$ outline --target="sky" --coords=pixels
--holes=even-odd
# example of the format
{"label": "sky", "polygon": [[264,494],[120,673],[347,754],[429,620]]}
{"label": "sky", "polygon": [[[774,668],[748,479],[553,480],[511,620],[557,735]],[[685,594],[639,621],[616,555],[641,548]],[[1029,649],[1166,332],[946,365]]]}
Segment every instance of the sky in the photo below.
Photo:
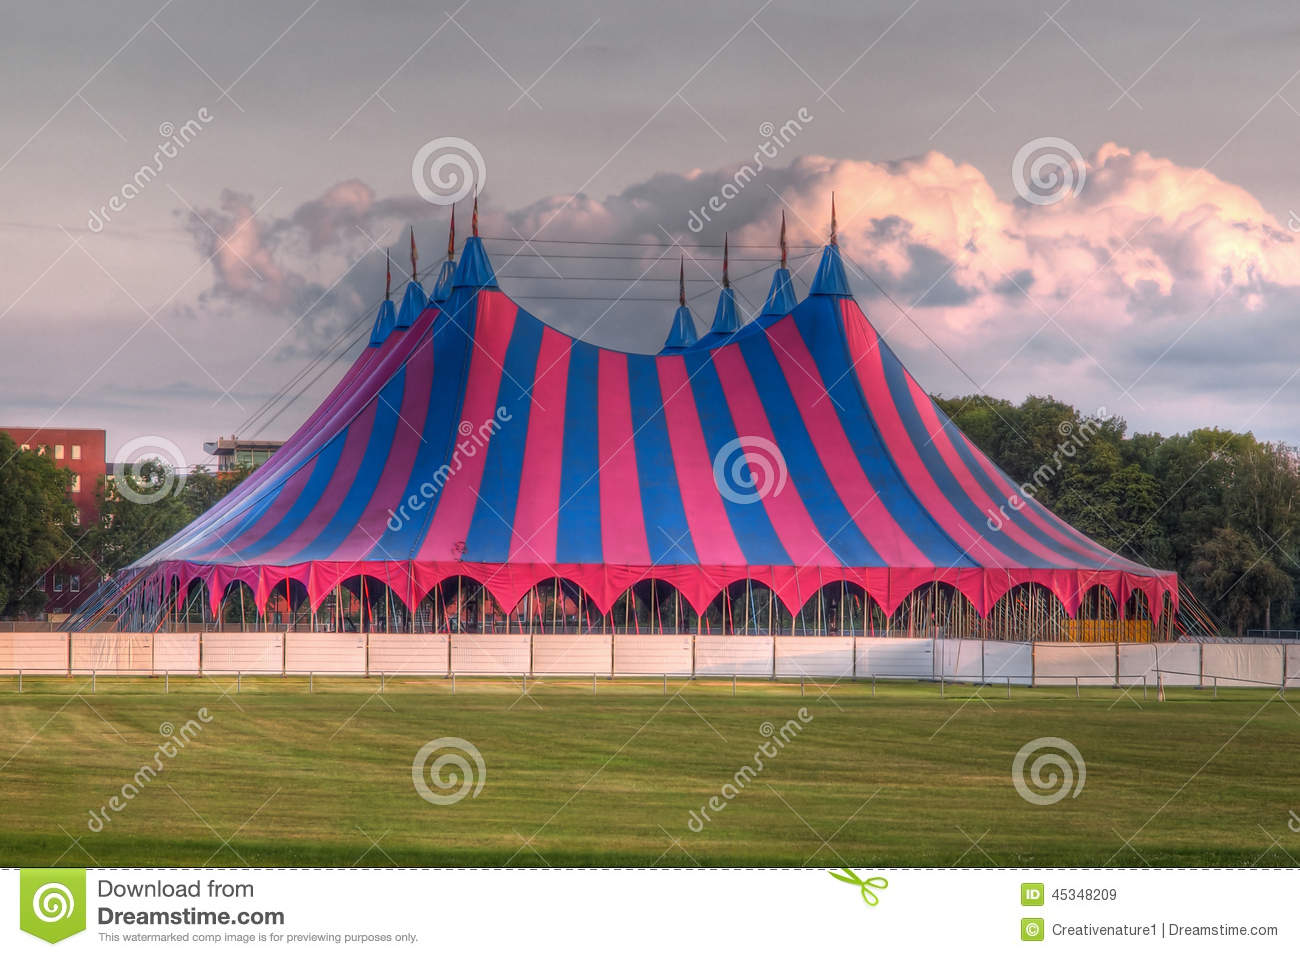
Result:
{"label": "sky", "polygon": [[[1300,182],[1300,15],[1290,3],[1133,2],[716,2],[389,3],[327,1],[55,3],[11,10],[0,43],[5,70],[0,100],[0,423],[106,428],[110,459],[121,447],[162,450],[181,467],[209,462],[200,446],[222,434],[286,438],[343,372],[383,293],[385,247],[392,247],[396,293],[407,276],[408,229],[415,228],[422,275],[445,253],[449,201],[480,184],[482,230],[507,293],[558,328],[611,347],[655,352],[672,321],[679,257],[686,254],[691,304],[702,330],[713,313],[725,232],[744,312],[761,305],[784,212],[799,292],[806,292],[834,193],[850,282],[869,316],[927,389],[937,394],[1054,395],[1088,412],[1124,416],[1132,431],[1172,433],[1212,425],[1300,443]],[[470,208],[460,199],[457,223],[464,237]]]}

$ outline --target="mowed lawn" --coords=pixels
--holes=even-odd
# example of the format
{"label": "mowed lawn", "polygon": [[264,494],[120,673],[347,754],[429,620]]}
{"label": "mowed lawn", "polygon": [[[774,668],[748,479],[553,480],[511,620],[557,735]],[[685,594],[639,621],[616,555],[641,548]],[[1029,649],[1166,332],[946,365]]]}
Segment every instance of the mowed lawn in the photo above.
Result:
{"label": "mowed lawn", "polygon": [[[165,696],[160,679],[100,679],[93,695],[86,679],[28,678],[20,695],[12,678],[0,678],[0,865],[39,865],[663,865],[1294,865],[1300,857],[1300,835],[1287,827],[1300,803],[1300,704],[1268,691],[1172,689],[1164,703],[1108,688],[1013,689],[948,686],[944,698],[936,685],[840,683],[828,688],[788,683],[707,681],[631,681],[549,680],[530,681],[527,698],[508,680],[444,679],[390,681],[381,695],[378,680],[317,679],[313,694],[300,678],[226,679],[173,679]],[[1012,760],[1022,745],[1043,735],[1068,739],[1085,759],[1087,780],[1079,796],[1041,807],[1023,799],[1012,784]],[[445,807],[423,801],[412,783],[412,760],[426,741],[451,735],[474,743],[487,767],[481,793]],[[211,718],[194,740],[122,805],[97,833],[87,823],[156,753],[164,723],[180,727],[204,707]],[[753,758],[772,727],[786,726],[788,741],[758,772]],[[725,807],[693,830],[690,818],[730,781]],[[801,706],[811,719],[789,733]]]}

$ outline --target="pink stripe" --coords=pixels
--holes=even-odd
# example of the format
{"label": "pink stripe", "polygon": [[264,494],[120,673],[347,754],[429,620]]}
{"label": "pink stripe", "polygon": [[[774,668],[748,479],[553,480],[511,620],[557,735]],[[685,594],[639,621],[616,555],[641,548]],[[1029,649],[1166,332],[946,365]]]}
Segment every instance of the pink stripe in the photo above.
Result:
{"label": "pink stripe", "polygon": [[206,543],[209,547],[197,549],[192,557],[204,560],[232,555],[238,559],[238,551],[259,540],[285,516],[297,500],[310,476],[311,469],[303,468],[292,474],[282,487],[278,490],[272,503],[265,513],[244,533],[237,539],[228,543],[222,541],[239,523],[240,516],[232,516],[226,522],[227,528],[215,527],[205,534]]}
{"label": "pink stripe", "polygon": [[[505,358],[519,308],[501,293],[479,292],[478,309],[470,349],[469,368],[460,426],[473,433],[495,416]],[[442,489],[429,529],[419,547],[418,558],[426,560],[444,560],[460,558],[476,506],[488,448],[460,438],[448,466],[454,471]]]}
{"label": "pink stripe", "polygon": [[700,563],[740,567],[746,560],[733,531],[712,470],[712,458],[708,452],[683,359],[679,356],[658,358],[656,363],[660,382],[664,415],[684,510],[692,541]]}
{"label": "pink stripe", "polygon": [[598,362],[598,427],[602,552],[605,563],[628,564],[649,564],[649,555],[639,483],[634,441],[626,354],[601,349]]}
{"label": "pink stripe", "polygon": [[875,423],[893,460],[912,493],[957,545],[982,564],[1000,568],[1019,566],[993,546],[961,517],[937,486],[914,446],[900,418],[884,376],[882,356],[877,335],[854,302],[846,299],[842,307],[845,331],[853,367]]}
{"label": "pink stripe", "polygon": [[553,562],[556,557],[568,370],[572,339],[548,327],[543,331],[532,393],[533,401],[530,410],[519,495],[516,508],[510,555],[510,561]]}
{"label": "pink stripe", "polygon": [[424,425],[433,383],[434,364],[432,348],[418,350],[407,363],[403,397],[390,450],[378,482],[355,527],[333,553],[331,557],[342,559],[349,555],[367,555],[385,533],[389,509],[396,507],[410,479],[413,466],[423,440]]}
{"label": "pink stripe", "polygon": [[815,364],[793,319],[787,317],[771,327],[768,334],[805,426],[838,497],[866,539],[885,563],[897,566],[915,567],[931,564],[923,553],[910,539],[881,500],[862,468],[828,396]]}
{"label": "pink stripe", "polygon": [[[787,470],[787,481],[762,497],[761,501],[776,533],[792,562],[798,564],[838,565],[839,561],[824,542],[804,504]],[[736,430],[749,455],[749,445],[743,441],[750,437],[760,440],[771,450],[778,447],[762,406],[762,402],[739,346],[723,346],[713,352],[711,358],[719,377]],[[768,454],[756,445],[753,453],[758,459]]]}
{"label": "pink stripe", "polygon": [[940,455],[967,497],[986,517],[998,516],[1001,522],[1000,532],[1022,547],[1048,562],[1062,566],[1078,565],[1078,561],[1053,550],[1033,537],[1015,521],[1016,513],[1009,508],[1000,513],[999,506],[1008,505],[1003,501],[994,501],[980,485],[961,459],[938,419],[933,403],[907,372],[903,371],[911,399],[920,416],[929,440]]}

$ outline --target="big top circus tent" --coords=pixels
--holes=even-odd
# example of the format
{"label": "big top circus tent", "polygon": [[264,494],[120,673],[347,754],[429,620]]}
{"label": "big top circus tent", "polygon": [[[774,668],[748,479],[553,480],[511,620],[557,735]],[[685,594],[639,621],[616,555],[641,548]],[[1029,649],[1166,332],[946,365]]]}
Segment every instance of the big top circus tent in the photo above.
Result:
{"label": "big top circus tent", "polygon": [[383,301],[366,349],[284,446],[216,506],[101,586],[74,624],[81,628],[166,629],[195,599],[218,622],[265,616],[277,600],[293,627],[411,630],[584,630],[849,632],[945,630],[984,637],[1052,637],[1067,618],[1168,619],[1177,599],[1176,575],[1127,560],[1099,545],[1026,495],[943,414],[873,327],[851,292],[833,227],[807,296],[798,302],[783,250],[762,312],[742,323],[726,273],[712,326],[700,337],[683,293],[664,347],[655,355],[622,352],[575,339],[529,314],[501,290],[476,225],[457,262],[448,255],[429,295],[412,279],[399,306]]}

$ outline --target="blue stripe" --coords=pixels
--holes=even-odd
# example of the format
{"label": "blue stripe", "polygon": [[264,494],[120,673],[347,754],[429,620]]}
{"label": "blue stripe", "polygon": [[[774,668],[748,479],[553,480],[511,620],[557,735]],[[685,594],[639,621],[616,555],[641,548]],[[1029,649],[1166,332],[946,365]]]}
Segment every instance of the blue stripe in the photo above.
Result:
{"label": "blue stripe", "polygon": [[558,563],[597,563],[603,560],[602,534],[600,518],[599,460],[598,436],[595,419],[598,399],[598,348],[583,342],[575,342],[571,350],[567,384],[556,552]]}
{"label": "blue stripe", "polygon": [[[508,422],[498,423],[500,431],[492,436],[485,452],[484,472],[466,541],[465,561],[504,562],[509,559],[517,503],[521,494],[528,494],[528,485],[522,472],[532,402],[531,397],[543,333],[543,323],[519,309],[507,349],[495,408],[504,408],[511,417]],[[480,429],[489,423],[470,423],[474,432],[466,441],[475,441]]]}
{"label": "blue stripe", "polygon": [[[699,351],[684,354],[684,359],[706,446],[711,456],[716,457],[725,445],[737,441],[738,435],[719,379],[710,357]],[[722,500],[731,526],[746,562],[751,565],[790,565],[791,559],[779,539],[761,502],[735,502],[723,495]]]}
{"label": "blue stripe", "polygon": [[[846,503],[841,501],[813,443],[768,337],[747,339],[740,348],[750,375],[753,379],[776,444],[781,451],[792,483],[822,539],[842,564],[855,567],[878,567],[885,563],[863,535]],[[865,502],[852,503],[853,509],[861,509]]]}
{"label": "blue stripe", "polygon": [[348,429],[344,428],[318,453],[312,466],[312,471],[299,496],[287,513],[262,537],[245,548],[241,548],[237,557],[242,561],[253,559],[280,544],[293,534],[315,507],[335,471],[348,434]]}
{"label": "blue stripe", "polygon": [[376,407],[371,430],[361,462],[345,496],[335,513],[314,540],[292,558],[292,562],[306,561],[323,556],[330,556],[356,527],[383,473],[384,465],[390,453],[399,420],[405,385],[406,366],[404,363],[381,390],[375,400]]}
{"label": "blue stripe", "polygon": [[683,505],[665,417],[656,361],[650,357],[628,356],[628,380],[638,477],[649,554],[652,564],[696,564],[698,560]]}
{"label": "blue stripe", "polygon": [[802,302],[794,313],[797,328],[827,390],[826,413],[837,415],[850,445],[855,451],[861,468],[887,510],[913,544],[937,567],[975,567],[979,564],[963,552],[913,494],[887,450],[869,409],[849,360],[847,344],[836,300],[820,297]]}
{"label": "blue stripe", "polygon": [[[444,310],[446,319],[434,323],[430,344],[421,344],[416,348],[432,348],[434,357],[434,386],[430,389],[423,434],[427,439],[420,444],[406,488],[398,502],[399,515],[389,517],[382,537],[366,557],[372,560],[405,560],[414,556],[423,538],[445,483],[445,474],[437,472],[450,462],[464,403],[471,344],[477,314],[477,295],[456,292]],[[445,370],[454,370],[443,382],[437,378]]]}

